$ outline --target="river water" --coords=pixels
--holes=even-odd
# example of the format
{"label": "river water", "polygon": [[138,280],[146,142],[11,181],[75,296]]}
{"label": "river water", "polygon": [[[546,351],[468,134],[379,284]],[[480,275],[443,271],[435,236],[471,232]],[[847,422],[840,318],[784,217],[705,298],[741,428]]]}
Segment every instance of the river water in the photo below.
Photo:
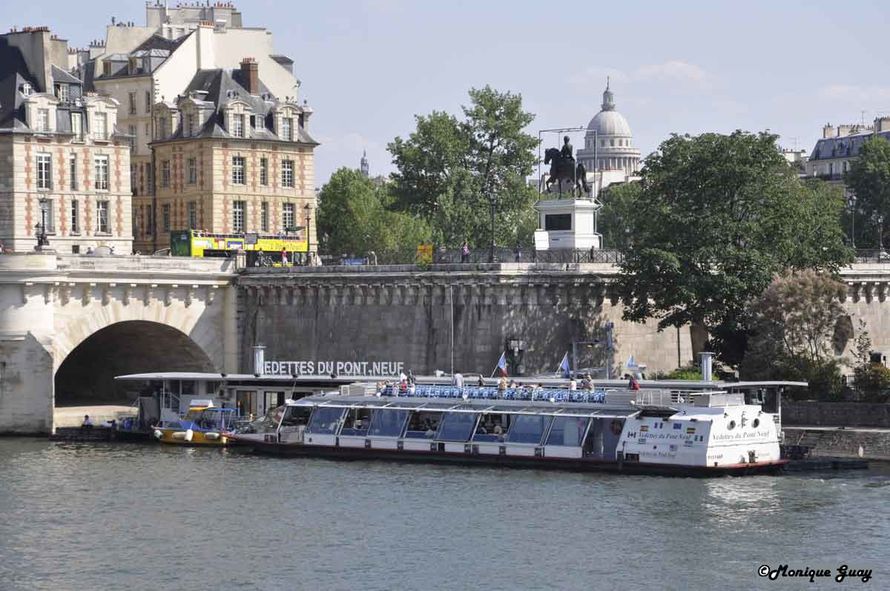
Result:
{"label": "river water", "polygon": [[[890,589],[890,469],[884,466],[865,472],[703,479],[561,473],[487,468],[256,457],[232,450],[159,447],[154,445],[64,444],[32,439],[0,439],[0,589],[151,589],[308,589],[419,590],[442,589],[757,589],[866,587]],[[848,578],[841,586],[832,579],[760,578],[756,571],[763,565],[835,570],[842,564],[874,571],[868,583]]]}

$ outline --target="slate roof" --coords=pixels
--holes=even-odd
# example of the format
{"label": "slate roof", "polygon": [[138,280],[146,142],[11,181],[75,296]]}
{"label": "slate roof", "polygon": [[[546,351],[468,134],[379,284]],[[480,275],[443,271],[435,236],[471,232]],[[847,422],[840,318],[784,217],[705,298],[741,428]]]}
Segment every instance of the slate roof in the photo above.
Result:
{"label": "slate roof", "polygon": [[[261,116],[264,124],[261,128],[254,128],[247,124],[244,130],[246,139],[282,141],[272,130],[272,110],[280,102],[272,96],[267,87],[259,80],[259,95],[251,95],[239,81],[243,77],[240,70],[211,69],[198,71],[192,79],[185,91],[183,96],[190,96],[197,92],[207,93],[197,102],[212,106],[213,112],[199,132],[188,137],[233,138],[225,128],[223,109],[234,101],[245,101],[254,115]],[[300,126],[295,124],[296,142],[315,145],[319,144]],[[178,139],[183,138],[181,125],[169,139]]]}
{"label": "slate roof", "polygon": [[840,137],[830,138],[825,138],[818,140],[810,156],[810,160],[824,160],[836,158],[853,157],[858,156],[862,146],[874,136],[880,136],[890,141],[890,131],[880,132],[876,133],[870,130],[865,132]]}

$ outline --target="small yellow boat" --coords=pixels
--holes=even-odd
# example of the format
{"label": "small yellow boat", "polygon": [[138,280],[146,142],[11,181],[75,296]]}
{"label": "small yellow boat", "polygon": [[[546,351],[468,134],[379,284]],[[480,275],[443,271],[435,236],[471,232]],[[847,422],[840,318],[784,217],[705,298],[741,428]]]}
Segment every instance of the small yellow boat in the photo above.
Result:
{"label": "small yellow boat", "polygon": [[212,400],[192,400],[188,411],[183,418],[156,426],[153,435],[161,443],[178,445],[199,446],[224,446],[229,443],[228,432],[232,431],[238,418],[237,410],[232,408],[224,408],[215,406]]}

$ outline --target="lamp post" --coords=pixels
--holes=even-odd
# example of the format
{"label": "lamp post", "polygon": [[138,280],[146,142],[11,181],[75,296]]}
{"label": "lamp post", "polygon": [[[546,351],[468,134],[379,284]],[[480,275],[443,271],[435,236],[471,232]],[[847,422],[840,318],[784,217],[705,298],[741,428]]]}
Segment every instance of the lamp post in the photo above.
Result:
{"label": "lamp post", "polygon": [[491,239],[489,260],[490,264],[496,262],[495,247],[495,223],[497,203],[497,197],[489,189],[488,198],[491,208]]}
{"label": "lamp post", "polygon": [[851,194],[848,198],[848,204],[850,208],[851,216],[851,245],[855,252],[856,247],[855,240],[855,227],[856,207],[856,203],[857,199],[855,195]]}
{"label": "lamp post", "polygon": [[48,246],[48,240],[46,234],[47,201],[47,200],[44,196],[38,199],[41,215],[41,222],[36,225],[35,230],[36,228],[37,245],[36,250],[42,250],[43,247]]}
{"label": "lamp post", "polygon": [[307,203],[304,207],[306,226],[307,255],[307,265],[311,265],[311,259],[312,255],[311,250],[311,230],[310,226],[311,214],[311,204]]}

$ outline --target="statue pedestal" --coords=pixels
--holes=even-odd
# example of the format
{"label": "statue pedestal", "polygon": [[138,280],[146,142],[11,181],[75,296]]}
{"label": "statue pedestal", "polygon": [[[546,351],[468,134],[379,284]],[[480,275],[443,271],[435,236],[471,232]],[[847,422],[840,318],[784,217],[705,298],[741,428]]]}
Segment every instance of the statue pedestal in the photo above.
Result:
{"label": "statue pedestal", "polygon": [[597,213],[602,205],[594,199],[553,199],[540,201],[534,206],[539,213],[539,229],[534,232],[535,250],[581,249],[585,250],[602,248],[602,237],[597,231]]}

